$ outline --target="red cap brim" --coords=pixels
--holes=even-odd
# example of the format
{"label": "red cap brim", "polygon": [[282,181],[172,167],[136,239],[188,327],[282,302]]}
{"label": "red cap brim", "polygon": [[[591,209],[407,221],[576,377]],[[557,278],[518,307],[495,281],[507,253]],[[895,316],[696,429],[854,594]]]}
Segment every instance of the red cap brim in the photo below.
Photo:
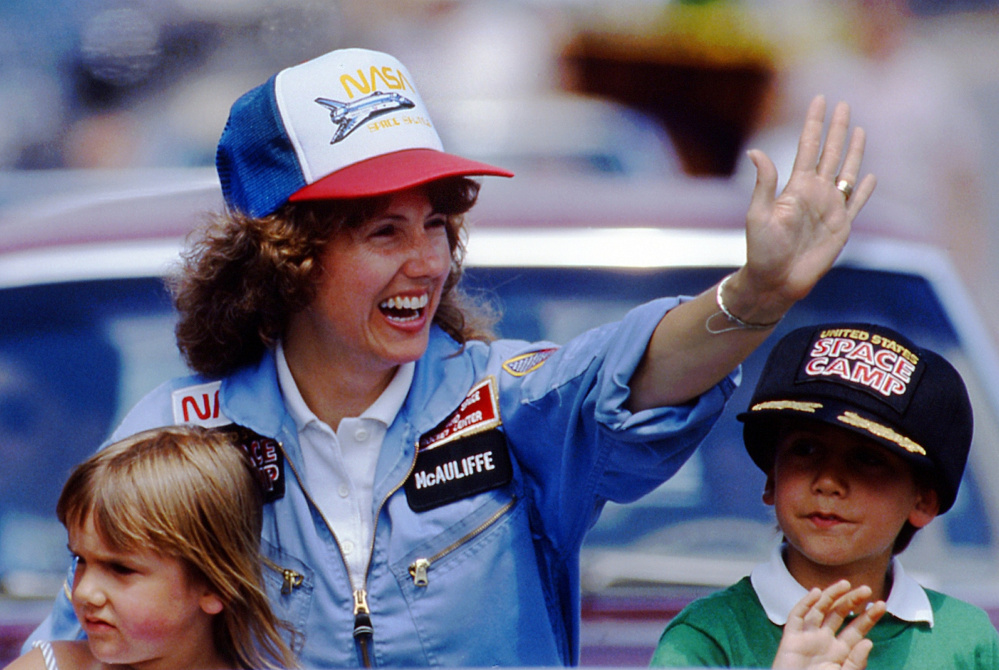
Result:
{"label": "red cap brim", "polygon": [[513,177],[513,173],[507,170],[432,149],[420,148],[399,151],[381,155],[353,164],[324,177],[292,194],[288,201],[300,201],[351,198],[382,195],[413,187],[443,178],[458,176],[490,176]]}

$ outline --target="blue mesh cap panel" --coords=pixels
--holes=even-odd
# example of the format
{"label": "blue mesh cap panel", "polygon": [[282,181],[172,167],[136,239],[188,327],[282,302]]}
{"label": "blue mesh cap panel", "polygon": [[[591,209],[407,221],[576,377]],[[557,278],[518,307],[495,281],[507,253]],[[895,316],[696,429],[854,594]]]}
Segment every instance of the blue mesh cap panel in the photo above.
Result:
{"label": "blue mesh cap panel", "polygon": [[232,106],[229,117],[220,139],[216,156],[216,166],[225,200],[230,209],[254,217],[261,217],[271,213],[287,201],[289,196],[307,184],[279,113],[274,92],[275,75],[264,84],[244,94]]}

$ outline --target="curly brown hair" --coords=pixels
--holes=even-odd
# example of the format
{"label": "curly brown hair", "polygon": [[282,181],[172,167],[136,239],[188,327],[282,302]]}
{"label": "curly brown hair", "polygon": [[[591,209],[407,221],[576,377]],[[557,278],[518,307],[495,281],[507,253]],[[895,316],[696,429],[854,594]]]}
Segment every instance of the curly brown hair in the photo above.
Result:
{"label": "curly brown hair", "polygon": [[[381,197],[289,203],[267,217],[255,218],[226,211],[213,215],[183,255],[180,271],[167,280],[180,319],[175,330],[178,346],[190,368],[207,376],[223,376],[258,359],[282,337],[290,317],[311,304],[322,269],[320,259],[327,242],[341,231],[356,227],[386,210],[391,195]],[[494,316],[486,305],[477,303],[459,289],[467,232],[464,215],[477,201],[479,184],[465,176],[434,181],[423,187],[434,211],[447,215],[451,268],[434,321],[461,345],[472,339],[491,339]]]}

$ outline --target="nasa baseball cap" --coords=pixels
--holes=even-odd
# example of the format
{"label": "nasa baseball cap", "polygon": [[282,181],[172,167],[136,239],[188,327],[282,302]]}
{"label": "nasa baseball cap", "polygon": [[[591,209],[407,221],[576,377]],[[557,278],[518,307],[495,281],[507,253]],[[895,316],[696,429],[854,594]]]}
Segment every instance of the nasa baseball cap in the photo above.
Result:
{"label": "nasa baseball cap", "polygon": [[232,106],[217,149],[216,165],[227,207],[257,218],[272,213],[286,202],[377,196],[423,184],[443,177],[491,175],[513,177],[507,170],[446,153],[410,73],[396,58],[384,53],[363,49],[340,49],[281,71],[264,83],[241,96]]}
{"label": "nasa baseball cap", "polygon": [[946,359],[930,350],[920,348],[896,331],[879,325],[848,323],[813,326],[796,329],[782,338],[770,352],[746,412],[736,417],[744,423],[744,442],[753,461],[767,473],[772,466],[780,419],[793,417],[832,424],[871,439],[933,476],[940,501],[940,514],[950,509],[956,497],[972,441],[973,419],[969,396],[960,374]]}

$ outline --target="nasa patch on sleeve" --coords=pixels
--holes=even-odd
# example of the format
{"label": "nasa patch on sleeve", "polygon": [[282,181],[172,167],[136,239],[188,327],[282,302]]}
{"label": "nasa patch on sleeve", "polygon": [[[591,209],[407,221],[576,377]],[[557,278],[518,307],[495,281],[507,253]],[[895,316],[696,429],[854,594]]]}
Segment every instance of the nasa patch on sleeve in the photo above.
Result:
{"label": "nasa patch on sleeve", "polygon": [[219,397],[221,385],[221,381],[215,381],[186,387],[172,391],[171,398],[174,421],[178,424],[194,424],[210,428],[230,424],[231,420],[221,412]]}
{"label": "nasa patch on sleeve", "polygon": [[490,377],[473,387],[461,404],[453,413],[433,430],[421,437],[417,445],[416,463],[412,473],[405,483],[405,490],[409,507],[417,512],[429,510],[509,483],[512,478],[512,466],[505,438],[499,427],[501,423],[495,389],[495,380]]}

